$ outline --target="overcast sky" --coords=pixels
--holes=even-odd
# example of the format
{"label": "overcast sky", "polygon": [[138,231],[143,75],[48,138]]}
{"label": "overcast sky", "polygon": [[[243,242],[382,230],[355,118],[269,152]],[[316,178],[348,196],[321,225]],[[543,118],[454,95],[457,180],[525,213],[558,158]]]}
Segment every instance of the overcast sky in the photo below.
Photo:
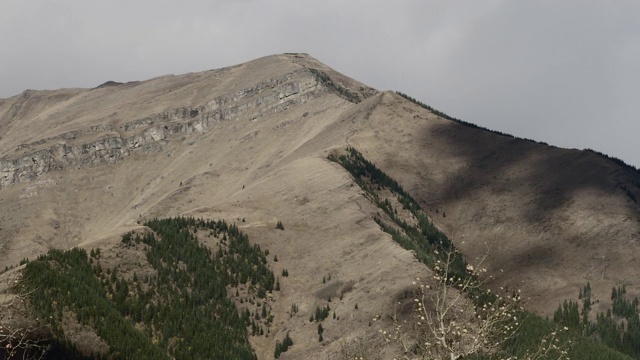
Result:
{"label": "overcast sky", "polygon": [[295,0],[290,1],[130,0],[91,1],[82,0],[0,0],[0,98],[10,97],[28,89],[56,89],[62,87],[94,87],[108,80],[121,81],[142,80],[166,74],[176,74],[217,68],[244,62],[266,55],[285,52],[306,52],[338,71],[381,90],[399,90],[455,117],[496,130],[569,148],[593,148],[640,167],[640,120],[640,1],[562,1],[436,0],[406,1],[341,1]]}

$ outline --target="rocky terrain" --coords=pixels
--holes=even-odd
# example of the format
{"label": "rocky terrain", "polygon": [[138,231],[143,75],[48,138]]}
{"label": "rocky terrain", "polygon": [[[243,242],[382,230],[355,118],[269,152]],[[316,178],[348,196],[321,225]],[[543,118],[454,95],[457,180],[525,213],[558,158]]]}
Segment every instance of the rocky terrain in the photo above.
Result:
{"label": "rocky terrain", "polygon": [[[446,119],[393,92],[376,90],[338,73],[306,54],[281,54],[222,69],[120,84],[111,81],[92,89],[28,90],[0,103],[0,268],[15,267],[25,258],[33,259],[52,248],[101,248],[109,262],[125,266],[130,259],[118,252],[121,234],[141,228],[143,220],[181,215],[234,222],[255,242],[280,259],[271,265],[275,274],[287,268],[290,275],[275,298],[272,336],[251,338],[259,359],[273,358],[274,343],[290,330],[296,344],[286,354],[292,358],[338,354],[344,342],[373,337],[380,327],[370,321],[392,313],[395,299],[406,291],[415,277],[429,277],[430,271],[380,229],[373,219],[379,211],[342,167],[326,159],[331,152],[352,146],[401,184],[425,209],[435,224],[452,238],[469,260],[488,253],[489,272],[496,276],[495,287],[506,285],[524,291],[527,308],[548,316],[562,300],[573,297],[589,281],[600,306],[606,306],[612,286],[625,284],[630,293],[638,293],[640,222],[640,173],[593,152],[559,148],[490,132]],[[318,342],[315,326],[309,325],[308,316],[327,296],[336,295],[347,286],[350,291],[332,304],[340,319],[326,326],[324,342]],[[301,309],[295,317],[288,313],[293,302]],[[285,231],[274,228],[279,220],[284,224]],[[7,279],[16,269],[2,275]]]}

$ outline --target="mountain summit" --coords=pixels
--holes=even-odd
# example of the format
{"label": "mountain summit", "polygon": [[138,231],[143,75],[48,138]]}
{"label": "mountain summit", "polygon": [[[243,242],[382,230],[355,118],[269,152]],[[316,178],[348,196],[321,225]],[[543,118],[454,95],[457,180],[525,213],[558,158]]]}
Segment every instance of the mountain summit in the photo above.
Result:
{"label": "mountain summit", "polygon": [[[468,260],[487,254],[487,270],[494,278],[489,287],[522,288],[528,309],[549,316],[563,300],[574,297],[585,284],[590,283],[596,308],[609,306],[611,288],[625,283],[629,292],[637,295],[640,245],[640,173],[592,151],[563,149],[488,131],[444,116],[392,91],[379,91],[335,71],[306,54],[280,54],[221,69],[126,83],[107,82],[91,89],[29,90],[0,102],[0,265],[5,280],[22,269],[21,260],[34,259],[52,249],[101,249],[101,266],[133,272],[144,257],[122,246],[122,234],[149,231],[143,224],[154,219],[182,216],[235,223],[251,242],[268,251],[269,264],[283,287],[269,299],[272,317],[267,336],[251,336],[250,341],[259,359],[273,358],[274,344],[290,332],[295,344],[285,353],[292,358],[318,358],[340,352],[342,342],[373,337],[377,330],[370,322],[393,312],[394,303],[405,295],[416,277],[431,278],[432,272],[381,228],[378,218],[385,214],[343,167],[327,158],[352,148],[399,184],[421,207],[434,226],[448,236]],[[336,323],[327,323],[322,342],[318,342],[316,325],[309,325],[309,315],[328,300]],[[80,325],[66,332],[84,353],[105,351],[104,342],[82,332]],[[399,203],[392,205],[401,217],[406,210]]]}

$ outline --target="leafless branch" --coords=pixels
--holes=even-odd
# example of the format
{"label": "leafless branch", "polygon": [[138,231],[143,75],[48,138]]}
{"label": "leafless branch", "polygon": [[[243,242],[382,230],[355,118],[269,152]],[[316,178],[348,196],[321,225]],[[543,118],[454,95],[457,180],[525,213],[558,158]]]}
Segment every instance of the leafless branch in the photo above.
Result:
{"label": "leafless branch", "polygon": [[[453,266],[459,255],[455,249],[445,251],[435,265],[433,279],[428,283],[420,279],[415,280],[414,312],[407,321],[394,316],[394,331],[383,333],[388,344],[394,345],[400,350],[398,356],[403,359],[438,359],[457,360],[473,354],[495,354],[505,342],[515,336],[521,322],[519,318],[522,310],[519,291],[511,292],[505,290],[481,300],[478,294],[485,290],[485,284],[492,279],[483,275],[487,271],[482,267],[489,251],[473,265],[467,265],[464,278],[454,275]],[[556,331],[543,339],[538,348],[526,354],[525,359],[533,360],[557,355],[558,359],[565,358],[569,347],[568,343],[560,346]]]}
{"label": "leafless branch", "polygon": [[43,359],[50,346],[47,339],[42,336],[49,333],[48,329],[37,321],[34,322],[28,299],[33,290],[28,290],[18,286],[20,283],[19,278],[8,280],[12,283],[7,285],[7,290],[4,296],[0,296],[0,356],[9,359]]}

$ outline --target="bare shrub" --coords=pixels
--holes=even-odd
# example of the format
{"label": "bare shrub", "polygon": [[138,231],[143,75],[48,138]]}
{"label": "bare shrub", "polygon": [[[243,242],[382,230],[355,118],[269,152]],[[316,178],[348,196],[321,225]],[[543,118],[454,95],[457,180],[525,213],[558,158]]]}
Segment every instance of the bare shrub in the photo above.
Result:
{"label": "bare shrub", "polygon": [[[382,331],[385,340],[389,346],[395,347],[398,357],[402,359],[443,359],[454,360],[476,355],[499,354],[504,343],[515,336],[520,325],[523,312],[520,302],[519,291],[505,291],[496,295],[484,289],[484,282],[480,278],[486,271],[482,266],[486,255],[475,265],[466,265],[466,278],[453,276],[452,268],[458,250],[450,250],[435,264],[433,280],[428,284],[420,279],[414,281],[415,290],[413,300],[414,306],[408,320],[401,320],[395,315],[393,331]],[[539,346],[526,354],[523,359],[555,358],[560,359],[566,358],[570,344],[566,343],[561,346],[558,342],[558,331],[554,331],[543,338]]]}
{"label": "bare shrub", "polygon": [[8,280],[6,277],[5,281],[10,282],[3,293],[0,293],[0,358],[15,359],[39,359],[43,358],[50,348],[49,341],[50,332],[48,328],[35,318],[29,306],[28,298],[31,292],[24,289],[19,286],[19,279]]}

